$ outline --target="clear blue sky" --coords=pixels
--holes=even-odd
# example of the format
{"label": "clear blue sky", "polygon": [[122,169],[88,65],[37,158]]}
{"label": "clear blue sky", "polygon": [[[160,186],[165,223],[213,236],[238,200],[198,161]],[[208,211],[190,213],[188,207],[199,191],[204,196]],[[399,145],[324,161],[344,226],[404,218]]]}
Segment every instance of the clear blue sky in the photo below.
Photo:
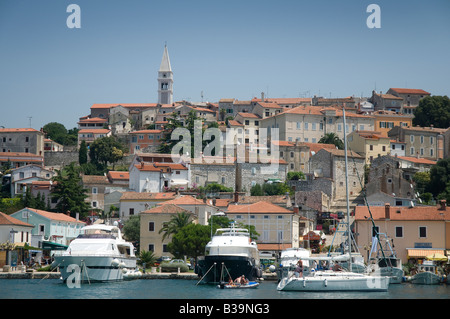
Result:
{"label": "clear blue sky", "polygon": [[[295,97],[320,95],[327,97],[370,96],[373,89],[385,92],[391,87],[421,88],[435,95],[450,95],[450,0],[415,1],[379,0],[306,1],[298,0],[225,0],[116,1],[112,0],[0,0],[0,127],[28,127],[30,116],[33,129],[38,129],[49,122],[60,122],[68,128],[76,127],[79,117],[88,115],[93,103],[157,103],[157,73],[163,53],[164,43],[167,42],[174,76],[174,100],[200,101],[202,90],[205,101],[215,102],[222,98],[250,99],[264,91],[268,97]],[[367,16],[366,8],[373,2],[381,7],[381,29],[369,29],[366,24]],[[66,7],[73,2],[81,7],[81,29],[68,29]]]}

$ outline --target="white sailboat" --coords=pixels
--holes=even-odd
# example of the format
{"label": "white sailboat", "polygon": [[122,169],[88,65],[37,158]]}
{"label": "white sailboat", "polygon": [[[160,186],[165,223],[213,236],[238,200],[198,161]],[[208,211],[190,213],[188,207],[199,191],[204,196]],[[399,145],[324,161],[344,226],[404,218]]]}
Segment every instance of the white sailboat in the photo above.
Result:
{"label": "white sailboat", "polygon": [[[348,260],[348,271],[343,271],[325,270],[315,271],[309,267],[306,267],[303,272],[297,276],[295,273],[282,279],[277,286],[277,290],[284,291],[385,291],[388,289],[390,280],[387,276],[369,276],[366,274],[352,272],[352,259],[350,254],[346,254],[334,257],[303,257],[302,260],[315,260],[332,261],[336,262]],[[348,252],[352,251],[351,247],[352,243],[351,239],[350,224],[349,194],[348,187],[348,167],[346,132],[346,127],[345,110],[343,107],[344,129],[345,161],[346,188],[348,235]]]}
{"label": "white sailboat", "polygon": [[[390,277],[390,284],[398,284],[403,281],[404,273],[401,260],[397,257],[395,252],[392,247],[386,234],[379,233],[378,236],[374,236],[372,240],[372,246],[369,255],[367,270],[368,275],[377,274]],[[380,242],[384,242],[384,247],[383,251],[388,252],[388,256],[380,256],[380,250],[376,247],[378,247],[378,238],[380,238]]]}
{"label": "white sailboat", "polygon": [[[304,248],[289,248],[281,251],[280,262],[278,268],[276,269],[277,273],[277,276],[279,280],[288,276],[290,271],[296,270],[295,269],[298,261],[303,257],[310,257],[311,254],[310,251]],[[309,266],[309,260],[302,263],[305,266]]]}

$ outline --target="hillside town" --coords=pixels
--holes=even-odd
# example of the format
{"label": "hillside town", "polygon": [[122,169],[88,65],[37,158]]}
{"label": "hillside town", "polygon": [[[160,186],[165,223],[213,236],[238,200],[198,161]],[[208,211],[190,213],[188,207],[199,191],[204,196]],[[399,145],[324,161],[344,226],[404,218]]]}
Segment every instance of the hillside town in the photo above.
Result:
{"label": "hillside town", "polygon": [[[278,256],[284,249],[301,247],[311,249],[312,253],[320,253],[332,245],[332,239],[346,220],[346,199],[345,158],[348,157],[348,188],[352,231],[359,250],[365,260],[369,257],[372,238],[372,222],[394,242],[398,258],[404,263],[416,263],[433,253],[450,256],[450,210],[446,204],[450,194],[450,122],[445,128],[435,122],[423,127],[413,123],[423,102],[435,96],[424,88],[386,88],[367,97],[271,97],[264,93],[241,100],[228,96],[214,102],[174,101],[175,79],[166,45],[157,76],[158,101],[154,103],[102,103],[98,101],[85,106],[85,116],[76,119],[77,127],[72,131],[72,143],[59,142],[44,128],[0,127],[0,175],[2,187],[0,197],[0,267],[51,263],[53,251],[66,248],[79,234],[82,226],[108,221],[115,222],[122,228],[139,216],[139,236],[132,240],[141,251],[150,251],[158,258],[178,258],[170,248],[173,235],[167,236],[163,229],[178,214],[187,214],[195,224],[213,227],[215,219],[224,218],[251,227],[257,235],[258,250],[269,256]],[[200,130],[213,128],[220,133],[220,143],[214,154],[220,154],[220,160],[212,160],[203,144],[199,158],[194,158],[192,150],[171,154],[174,144],[169,140],[175,128],[185,128],[193,132],[194,122],[200,122]],[[71,193],[72,207],[63,195],[63,187],[78,188],[82,194]],[[447,182],[443,187],[432,185],[436,173],[439,177],[447,173]],[[228,139],[228,132],[234,132],[233,139]],[[347,154],[343,146],[347,138]]]}

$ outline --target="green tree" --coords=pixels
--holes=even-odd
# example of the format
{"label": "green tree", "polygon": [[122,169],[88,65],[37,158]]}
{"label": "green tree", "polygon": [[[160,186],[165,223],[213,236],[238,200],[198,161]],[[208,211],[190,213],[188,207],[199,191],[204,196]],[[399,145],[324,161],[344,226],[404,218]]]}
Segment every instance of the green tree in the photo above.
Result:
{"label": "green tree", "polygon": [[181,228],[177,233],[173,235],[171,243],[168,244],[168,251],[176,257],[181,259],[185,256],[191,257],[196,259],[200,256],[204,254],[206,245],[210,240],[210,227],[208,226],[197,224],[191,223]]}
{"label": "green tree", "polygon": [[150,267],[154,266],[157,261],[157,259],[153,252],[149,251],[141,250],[138,256],[138,263],[139,265],[143,265],[145,262],[145,267]]}
{"label": "green tree", "polygon": [[327,144],[333,144],[339,149],[344,149],[344,142],[336,135],[338,134],[331,132],[333,133],[328,133],[323,136],[319,141],[318,143]]}
{"label": "green tree", "polygon": [[163,233],[162,240],[163,241],[167,238],[175,234],[180,231],[180,229],[191,223],[192,223],[192,214],[188,212],[182,212],[176,214],[172,216],[169,222],[167,222],[163,223],[163,227],[159,230],[159,234]]}
{"label": "green tree", "polygon": [[303,180],[305,177],[304,173],[300,171],[301,172],[288,172],[287,175],[287,180]]}
{"label": "green tree", "polygon": [[428,96],[420,100],[418,107],[415,108],[414,111],[413,125],[418,125],[424,127],[429,127],[432,125],[437,128],[448,128],[450,121],[450,99],[446,96]]}
{"label": "green tree", "polygon": [[420,194],[424,193],[428,191],[428,186],[430,182],[430,172],[418,172],[413,175],[413,180],[415,183],[415,190]]}
{"label": "green tree", "polygon": [[60,144],[65,145],[66,140],[67,130],[63,124],[55,122],[51,122],[43,126],[43,131],[47,134],[47,138],[48,138]]}
{"label": "green tree", "polygon": [[90,207],[85,200],[88,197],[87,190],[83,188],[82,181],[79,172],[79,168],[75,166],[75,162],[73,162],[61,170],[56,170],[57,174],[52,180],[56,183],[51,196],[57,200],[56,210],[63,213],[70,212],[71,216],[75,217],[77,212],[82,218],[86,217]]}
{"label": "green tree", "polygon": [[256,184],[251,188],[250,192],[252,197],[253,196],[264,196],[264,193],[262,188],[260,184]]}
{"label": "green tree", "polygon": [[92,163],[96,164],[100,164],[106,169],[108,163],[114,164],[123,157],[125,151],[125,147],[113,136],[97,138],[90,146],[89,151],[90,158]]}
{"label": "green tree", "polygon": [[450,202],[450,158],[449,158],[439,160],[436,164],[431,167],[430,172],[430,181],[426,190],[432,193],[435,198],[440,199],[445,199]]}
{"label": "green tree", "polygon": [[79,154],[79,164],[82,165],[87,163],[88,161],[88,150],[86,144],[87,143],[83,140],[80,145]]}
{"label": "green tree", "polygon": [[140,215],[133,215],[124,223],[123,230],[124,236],[127,240],[137,244],[140,240]]}

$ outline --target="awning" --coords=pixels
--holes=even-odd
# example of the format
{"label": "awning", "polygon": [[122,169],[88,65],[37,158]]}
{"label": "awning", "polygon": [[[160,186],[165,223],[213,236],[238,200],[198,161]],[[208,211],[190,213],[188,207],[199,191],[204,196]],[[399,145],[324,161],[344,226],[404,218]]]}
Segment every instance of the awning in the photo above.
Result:
{"label": "awning", "polygon": [[441,253],[435,253],[437,254],[433,254],[426,256],[427,261],[428,260],[441,261],[448,261],[448,257],[444,255]]}
{"label": "awning", "polygon": [[69,247],[68,246],[57,243],[52,242],[48,241],[44,241],[43,243],[42,241],[42,249],[53,250],[65,250]]}
{"label": "awning", "polygon": [[407,258],[424,258],[431,255],[436,254],[442,254],[444,253],[444,249],[420,249],[414,248],[416,249],[408,248],[407,249]]}
{"label": "awning", "polygon": [[184,185],[189,184],[189,180],[179,179],[172,179],[171,181],[171,185]]}

